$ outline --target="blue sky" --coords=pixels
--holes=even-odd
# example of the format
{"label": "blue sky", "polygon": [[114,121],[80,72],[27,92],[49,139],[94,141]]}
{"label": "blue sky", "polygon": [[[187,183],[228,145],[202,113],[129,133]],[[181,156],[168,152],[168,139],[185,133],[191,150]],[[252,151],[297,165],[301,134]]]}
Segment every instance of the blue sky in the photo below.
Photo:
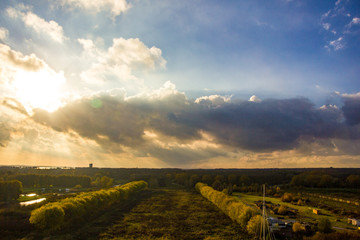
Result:
{"label": "blue sky", "polygon": [[[0,2],[1,85],[0,92],[4,102],[2,124],[3,156],[9,156],[17,162],[17,154],[33,156],[35,164],[38,158],[54,158],[51,164],[85,165],[86,158],[76,157],[76,152],[89,140],[94,148],[88,151],[89,156],[95,151],[102,157],[94,158],[94,162],[104,159],[99,165],[112,166],[120,163],[124,166],[135,166],[131,160],[147,162],[148,166],[212,167],[235,166],[254,167],[255,159],[263,159],[270,167],[276,156],[282,156],[283,166],[297,166],[296,159],[301,159],[302,166],[347,166],[344,159],[353,161],[351,166],[359,166],[357,151],[339,148],[348,141],[355,145],[360,144],[357,137],[337,133],[327,134],[309,130],[311,124],[319,124],[302,118],[303,122],[292,115],[282,115],[284,110],[276,107],[298,104],[309,110],[313,118],[322,119],[325,110],[338,115],[337,122],[325,123],[326,127],[354,122],[357,133],[357,117],[348,112],[356,111],[359,97],[360,55],[360,3],[354,0],[314,1],[282,0],[264,1],[170,1],[130,0],[112,1],[59,0],[55,1],[12,1]],[[163,114],[158,101],[168,101],[167,116],[176,116],[163,123],[176,130],[161,130],[148,118],[139,118],[142,131],[125,134],[121,131],[116,137],[100,126],[106,122],[89,121],[89,128],[98,128],[99,132],[86,131],[78,126],[82,116],[90,113],[81,108],[83,101],[97,98],[110,104],[109,97],[137,109],[134,118],[144,109],[157,109],[157,113],[144,111],[144,115],[159,116]],[[227,112],[234,103],[239,114],[249,114],[249,118],[260,116],[278,116],[281,123],[286,118],[295,123],[288,125],[300,131],[283,131],[289,138],[275,134],[277,117],[267,125],[260,122],[255,126]],[[47,145],[49,150],[45,152],[30,144],[22,126],[24,121],[34,123],[31,132],[45,144],[48,132],[69,144],[67,151],[58,151],[54,145]],[[39,114],[40,110],[56,115],[61,111],[76,111],[85,113],[74,121],[54,122],[43,118],[47,114]],[[226,122],[245,135],[236,134],[227,138],[214,127],[222,128]],[[276,144],[252,144],[260,135],[271,142],[274,136]],[[197,105],[205,101],[215,113],[207,113]],[[181,137],[179,125],[187,128],[192,134]],[[260,105],[248,111],[247,100]],[[215,124],[204,116],[211,116],[219,121]],[[315,146],[325,149],[320,153],[312,150]],[[129,138],[142,145],[136,149]],[[325,163],[324,158],[340,160]],[[194,160],[183,162],[177,159],[187,158]],[[194,119],[187,118],[189,113],[193,113]],[[256,132],[259,136],[252,136],[249,132]],[[306,114],[299,108],[297,114]],[[224,147],[230,154],[220,151]],[[293,156],[291,162],[285,155]],[[156,138],[151,145],[149,138]],[[110,114],[107,108],[102,114]],[[223,122],[230,114],[232,118]],[[119,116],[118,121],[126,121]]]}

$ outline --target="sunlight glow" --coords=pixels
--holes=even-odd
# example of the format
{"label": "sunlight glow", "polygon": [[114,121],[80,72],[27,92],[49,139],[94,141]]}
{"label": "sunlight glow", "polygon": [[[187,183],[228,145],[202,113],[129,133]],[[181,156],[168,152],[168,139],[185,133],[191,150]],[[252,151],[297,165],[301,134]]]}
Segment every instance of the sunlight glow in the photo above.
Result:
{"label": "sunlight glow", "polygon": [[62,72],[58,73],[43,70],[36,72],[20,71],[15,74],[13,83],[12,84],[15,90],[15,93],[19,101],[25,106],[26,110],[31,112],[32,109],[39,108],[46,110],[50,112],[54,111],[59,108],[62,104],[61,100],[63,91],[63,86],[66,81],[64,76]]}

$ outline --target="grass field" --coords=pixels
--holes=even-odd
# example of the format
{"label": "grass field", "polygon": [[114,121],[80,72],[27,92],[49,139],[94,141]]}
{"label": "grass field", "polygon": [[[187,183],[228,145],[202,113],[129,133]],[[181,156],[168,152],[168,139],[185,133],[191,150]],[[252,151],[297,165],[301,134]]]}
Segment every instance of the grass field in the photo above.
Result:
{"label": "grass field", "polygon": [[134,199],[130,200],[125,203],[112,206],[110,209],[105,210],[95,218],[56,232],[49,232],[38,230],[33,231],[22,239],[32,240],[45,238],[50,239],[65,239],[69,240],[76,239],[125,239],[129,240],[134,239],[177,239],[182,240],[191,239],[223,240],[250,239],[246,232],[242,232],[239,225],[235,223],[210,202],[194,191],[186,190],[179,187],[175,189],[150,189],[143,191]]}
{"label": "grass field", "polygon": [[[298,215],[297,217],[299,221],[308,222],[316,222],[320,219],[326,217],[332,222],[332,226],[340,228],[349,228],[354,229],[356,228],[347,223],[347,218],[343,216],[336,215],[329,211],[324,209],[320,209],[322,214],[318,215],[314,214],[313,211],[314,208],[310,206],[302,206],[296,205],[289,203],[281,202],[280,198],[266,197],[265,200],[271,202],[275,204],[283,205],[298,210]],[[257,206],[253,203],[257,201],[262,201],[263,197],[261,196],[250,195],[241,193],[232,193],[235,197],[252,206]],[[320,208],[315,208],[318,209]]]}

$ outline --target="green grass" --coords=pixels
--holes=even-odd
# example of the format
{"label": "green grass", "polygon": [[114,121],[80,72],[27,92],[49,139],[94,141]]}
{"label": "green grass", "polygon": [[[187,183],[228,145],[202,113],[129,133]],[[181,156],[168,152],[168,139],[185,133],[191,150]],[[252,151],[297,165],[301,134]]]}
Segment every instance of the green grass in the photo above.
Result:
{"label": "green grass", "polygon": [[[329,219],[334,227],[345,228],[351,228],[355,229],[354,227],[347,223],[347,217],[336,215],[329,211],[324,209],[316,208],[321,210],[321,215],[317,215],[313,213],[314,207],[308,206],[301,206],[283,202],[278,198],[270,197],[266,197],[265,200],[274,203],[272,204],[277,204],[282,205],[298,210],[298,215],[297,217],[299,221],[316,223],[320,219],[325,217]],[[255,207],[256,206],[254,202],[258,201],[262,201],[263,197],[261,196],[257,196],[240,193],[232,193],[235,197],[248,204]],[[277,216],[279,215],[274,215]]]}

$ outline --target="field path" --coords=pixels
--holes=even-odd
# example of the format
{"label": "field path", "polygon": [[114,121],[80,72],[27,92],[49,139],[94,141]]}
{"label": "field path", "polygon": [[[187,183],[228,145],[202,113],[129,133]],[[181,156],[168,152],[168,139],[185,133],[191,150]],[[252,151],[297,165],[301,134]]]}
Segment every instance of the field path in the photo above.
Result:
{"label": "field path", "polygon": [[99,235],[100,239],[200,239],[247,239],[247,236],[241,230],[238,225],[234,223],[224,214],[208,201],[199,194],[181,189],[159,189],[155,190],[151,190],[151,197],[142,200],[133,208],[104,232]]}

